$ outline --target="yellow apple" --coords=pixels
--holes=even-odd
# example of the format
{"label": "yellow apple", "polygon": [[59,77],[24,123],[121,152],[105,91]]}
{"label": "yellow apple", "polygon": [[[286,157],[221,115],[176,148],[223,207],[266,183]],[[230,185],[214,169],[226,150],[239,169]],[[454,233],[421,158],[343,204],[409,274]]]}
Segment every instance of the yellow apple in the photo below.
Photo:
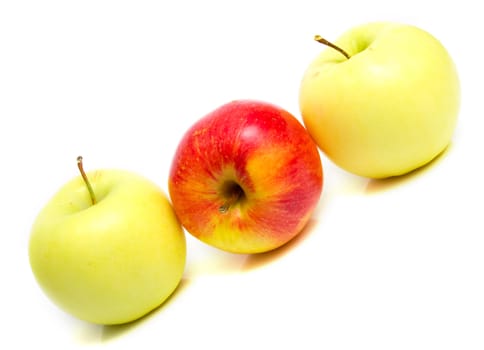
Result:
{"label": "yellow apple", "polygon": [[[182,278],[186,256],[186,245],[184,233],[165,194],[153,183],[137,174],[120,170],[99,170],[82,175],[89,179],[89,188],[81,176],[70,181],[59,190],[41,211],[33,224],[29,245],[30,264],[35,277],[45,294],[62,309],[80,319],[99,324],[119,324],[135,320],[162,304],[176,288]],[[93,191],[91,197],[88,189]]]}
{"label": "yellow apple", "polygon": [[[299,100],[301,113],[305,126],[320,148],[333,162],[350,172],[372,178],[382,178],[404,174],[426,164],[442,152],[449,145],[457,120],[460,98],[459,78],[454,62],[445,47],[431,34],[412,25],[384,22],[374,22],[355,27],[342,35],[331,47],[327,47],[308,67],[301,82]],[[317,41],[332,45],[319,37],[315,37]]]}

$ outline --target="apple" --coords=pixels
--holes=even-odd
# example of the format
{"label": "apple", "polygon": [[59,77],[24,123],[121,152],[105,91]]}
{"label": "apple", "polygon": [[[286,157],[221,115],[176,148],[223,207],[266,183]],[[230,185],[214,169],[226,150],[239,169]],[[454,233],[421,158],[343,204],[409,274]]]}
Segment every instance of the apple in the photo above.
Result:
{"label": "apple", "polygon": [[186,244],[183,230],[166,195],[152,182],[137,174],[123,170],[109,169],[94,171],[86,174],[82,167],[82,158],[78,159],[81,176],[73,179],[60,188],[38,215],[32,227],[29,245],[29,255],[31,268],[38,283],[48,297],[62,309],[80,319],[98,324],[119,324],[129,322],[139,318],[161,305],[173,292],[181,280],[184,271],[186,255]]}
{"label": "apple", "polygon": [[323,172],[319,150],[301,123],[290,113],[275,105],[255,100],[235,100],[219,107],[196,122],[184,135],[179,144],[173,159],[169,175],[169,192],[175,212],[185,229],[196,238],[214,247],[230,252],[247,254],[265,252],[281,246],[300,233],[310,218],[322,194]]}
{"label": "apple", "polygon": [[428,163],[443,151],[449,144],[456,125],[460,101],[460,88],[458,75],[455,64],[445,47],[431,34],[412,25],[386,22],[373,22],[354,27],[342,35],[334,44],[316,35],[316,40],[329,46],[318,55],[305,71],[300,85],[299,102],[303,123],[320,148],[335,164],[352,173],[371,178],[382,178],[404,174]]}

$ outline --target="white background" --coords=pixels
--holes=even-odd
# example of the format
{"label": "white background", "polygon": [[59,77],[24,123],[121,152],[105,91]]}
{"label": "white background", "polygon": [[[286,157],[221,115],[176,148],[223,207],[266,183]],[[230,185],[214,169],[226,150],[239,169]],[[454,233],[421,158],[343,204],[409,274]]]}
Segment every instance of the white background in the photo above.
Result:
{"label": "white background", "polygon": [[[164,349],[279,349],[484,349],[484,266],[483,181],[482,34],[484,30],[478,1],[251,1],[4,1],[0,2],[0,260],[0,348],[70,348],[80,347]],[[401,21],[424,28],[442,41],[456,61],[462,84],[462,105],[457,129],[450,148],[431,165],[401,178],[376,181],[349,175],[324,158],[325,182],[322,199],[307,230],[287,246],[273,252],[256,256],[233,255],[212,249],[188,236],[188,261],[181,286],[168,302],[142,320],[126,325],[106,327],[80,322],[56,308],[38,287],[30,271],[27,250],[30,227],[38,211],[64,182],[77,175],[76,157],[82,154],[87,169],[116,167],[136,171],[157,182],[165,191],[172,154],[184,131],[200,117],[224,103],[238,98],[254,98],[278,104],[299,117],[297,97],[302,72],[323,47],[312,40],[315,33],[332,40],[354,25],[374,20]]]}

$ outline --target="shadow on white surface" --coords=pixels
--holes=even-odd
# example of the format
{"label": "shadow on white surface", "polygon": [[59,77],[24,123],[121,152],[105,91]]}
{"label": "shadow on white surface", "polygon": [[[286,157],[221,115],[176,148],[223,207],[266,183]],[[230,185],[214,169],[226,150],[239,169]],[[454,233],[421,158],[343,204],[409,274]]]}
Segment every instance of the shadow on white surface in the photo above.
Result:
{"label": "shadow on white surface", "polygon": [[398,176],[391,177],[382,179],[371,179],[369,180],[364,192],[367,194],[372,194],[388,190],[408,183],[409,181],[414,180],[418,177],[423,175],[431,170],[436,166],[447,156],[450,151],[452,147],[452,142],[444,150],[428,163],[408,173]]}
{"label": "shadow on white surface", "polygon": [[276,260],[280,259],[285,255],[294,249],[307,238],[311,232],[312,232],[318,221],[312,217],[301,232],[291,240],[285,244],[273,250],[268,252],[249,255],[245,261],[242,269],[246,271],[254,269],[271,263]]}
{"label": "shadow on white surface", "polygon": [[179,284],[175,290],[164,303],[159,306],[147,314],[140,318],[131,322],[123,324],[115,325],[110,325],[102,326],[101,338],[100,340],[104,342],[108,342],[125,334],[129,332],[133,331],[144,323],[148,321],[152,318],[159,312],[168,306],[177,296],[180,293],[190,284],[190,280],[183,277]]}
{"label": "shadow on white surface", "polygon": [[246,254],[239,254],[227,252],[209,246],[202,242],[195,242],[196,246],[193,246],[192,253],[195,257],[191,256],[185,274],[190,279],[195,279],[201,276],[228,274],[236,273],[258,268],[271,263],[286,254],[293,249],[305,239],[313,229],[317,222],[314,218],[311,218],[301,232],[291,240],[285,244],[273,250],[264,253]]}

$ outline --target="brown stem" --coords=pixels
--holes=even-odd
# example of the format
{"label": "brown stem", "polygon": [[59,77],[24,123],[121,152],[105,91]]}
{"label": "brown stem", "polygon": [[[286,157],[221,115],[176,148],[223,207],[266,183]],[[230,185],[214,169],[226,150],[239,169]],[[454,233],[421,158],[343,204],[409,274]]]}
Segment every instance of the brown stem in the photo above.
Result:
{"label": "brown stem", "polygon": [[89,193],[91,200],[92,204],[95,205],[96,203],[96,199],[91,185],[83,168],[83,165],[82,160],[83,160],[82,156],[78,156],[77,158],[77,162],[78,168],[83,179],[85,183]]}
{"label": "brown stem", "polygon": [[314,40],[320,43],[330,47],[336,50],[342,54],[348,59],[352,58],[351,57],[348,53],[341,48],[334,44],[323,38],[319,35],[315,35]]}

